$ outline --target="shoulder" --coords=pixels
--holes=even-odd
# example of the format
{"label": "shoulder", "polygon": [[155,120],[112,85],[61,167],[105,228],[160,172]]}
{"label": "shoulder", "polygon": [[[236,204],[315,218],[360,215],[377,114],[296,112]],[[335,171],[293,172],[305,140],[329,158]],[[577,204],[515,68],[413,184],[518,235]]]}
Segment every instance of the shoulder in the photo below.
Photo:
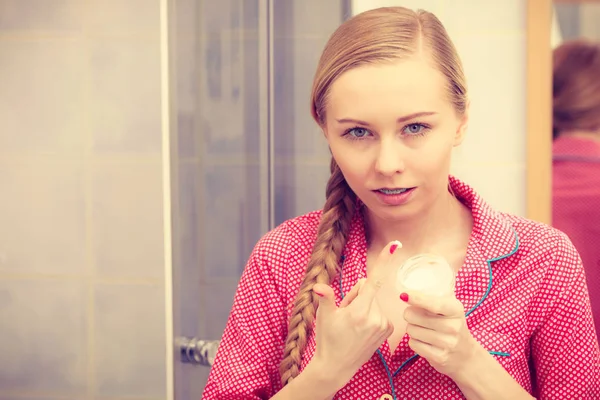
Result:
{"label": "shoulder", "polygon": [[497,211],[492,207],[471,187],[454,177],[450,177],[451,189],[463,203],[470,208],[474,220],[473,234],[480,242],[481,251],[488,259],[503,260],[507,263],[513,263],[515,268],[524,261],[531,262],[538,262],[542,260],[551,261],[555,263],[568,262],[577,265],[579,256],[567,235],[551,226],[514,215]]}
{"label": "shoulder", "polygon": [[519,250],[533,256],[551,256],[557,260],[562,259],[573,261],[578,261],[578,254],[574,246],[568,236],[563,232],[546,224],[534,221],[521,217],[509,214],[499,214],[510,223],[518,236],[519,244]]}
{"label": "shoulder", "polygon": [[548,225],[521,217],[507,214],[499,214],[511,224],[518,238],[518,249],[515,262],[522,267],[528,267],[534,272],[548,285],[558,288],[564,288],[583,275],[583,267],[578,253],[568,236],[561,231]]}
{"label": "shoulder", "polygon": [[270,280],[279,288],[281,293],[285,292],[291,289],[290,285],[294,284],[302,279],[316,240],[319,225],[323,211],[319,210],[287,220],[265,234],[257,243],[251,255],[243,275],[249,275],[253,272],[258,274],[260,278]]}
{"label": "shoulder", "polygon": [[321,209],[304,215],[287,220],[268,232],[258,241],[253,252],[254,255],[258,255],[265,260],[276,261],[282,257],[295,252],[301,252],[307,250],[312,250],[316,237],[322,213]]}

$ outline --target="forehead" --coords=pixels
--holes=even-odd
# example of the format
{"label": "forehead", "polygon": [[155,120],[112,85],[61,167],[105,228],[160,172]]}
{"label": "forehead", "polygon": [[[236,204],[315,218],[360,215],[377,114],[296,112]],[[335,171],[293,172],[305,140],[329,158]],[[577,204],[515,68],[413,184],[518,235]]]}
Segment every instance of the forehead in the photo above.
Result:
{"label": "forehead", "polygon": [[350,117],[359,119],[383,114],[388,111],[394,114],[394,118],[415,112],[430,111],[440,111],[444,108],[452,108],[447,93],[447,81],[443,74],[431,66],[430,62],[421,57],[413,57],[392,63],[383,63],[361,66],[350,70],[342,74],[333,84],[330,90],[327,106],[327,111],[333,118]]}

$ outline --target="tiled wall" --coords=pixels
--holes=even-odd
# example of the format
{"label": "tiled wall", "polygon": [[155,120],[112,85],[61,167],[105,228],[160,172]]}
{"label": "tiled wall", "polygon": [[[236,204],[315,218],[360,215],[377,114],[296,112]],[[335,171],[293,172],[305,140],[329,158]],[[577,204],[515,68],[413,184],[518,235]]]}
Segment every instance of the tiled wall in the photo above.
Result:
{"label": "tiled wall", "polygon": [[165,399],[165,318],[162,207],[160,106],[159,2],[146,0],[0,0],[0,241],[0,400],[122,399]]}
{"label": "tiled wall", "polygon": [[461,147],[457,148],[453,161],[452,173],[473,186],[492,205],[499,210],[525,216],[526,192],[525,172],[526,114],[526,2],[522,0],[508,0],[491,2],[478,0],[352,0],[353,11],[358,12],[381,6],[403,6],[415,9],[421,8],[436,14],[445,26],[454,42],[463,61],[469,86],[471,103],[468,135]]}

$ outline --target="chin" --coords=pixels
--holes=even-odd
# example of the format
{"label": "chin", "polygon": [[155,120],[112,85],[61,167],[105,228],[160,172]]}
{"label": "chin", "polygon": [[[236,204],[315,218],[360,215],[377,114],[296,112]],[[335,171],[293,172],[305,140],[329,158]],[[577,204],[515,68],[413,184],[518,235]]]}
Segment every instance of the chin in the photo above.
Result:
{"label": "chin", "polygon": [[379,204],[369,204],[365,203],[365,206],[370,214],[375,217],[379,219],[392,222],[403,221],[412,218],[416,213],[416,211],[413,203],[406,204],[397,206],[387,206]]}

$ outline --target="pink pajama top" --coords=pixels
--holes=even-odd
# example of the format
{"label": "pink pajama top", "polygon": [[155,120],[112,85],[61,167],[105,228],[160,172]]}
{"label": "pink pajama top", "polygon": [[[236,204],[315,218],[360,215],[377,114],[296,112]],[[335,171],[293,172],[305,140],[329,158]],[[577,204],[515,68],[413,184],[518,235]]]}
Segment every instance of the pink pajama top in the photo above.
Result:
{"label": "pink pajama top", "polygon": [[[523,388],[539,399],[600,399],[600,354],[593,323],[584,271],[578,254],[565,234],[548,226],[492,210],[471,188],[451,176],[450,184],[457,197],[471,209],[474,221],[465,261],[456,277],[455,295],[465,306],[467,323],[472,334]],[[242,275],[228,322],[203,395],[203,399],[269,399],[281,389],[278,367],[282,358],[290,313],[315,242],[321,212],[317,211],[285,222],[264,236],[256,246]],[[335,399],[378,399],[386,393],[393,399],[464,399],[462,393],[451,379],[439,373],[410,349],[406,335],[392,355],[386,341],[372,357],[336,395]],[[332,283],[338,302],[366,273],[367,246],[362,218],[358,212],[340,262],[341,272]],[[302,368],[309,363],[315,351],[314,330],[303,356]]]}
{"label": "pink pajama top", "polygon": [[553,203],[552,207],[553,215],[552,225],[567,234],[581,256],[586,274],[592,309],[597,330],[600,330],[600,141],[569,137],[558,137],[553,144]]}

